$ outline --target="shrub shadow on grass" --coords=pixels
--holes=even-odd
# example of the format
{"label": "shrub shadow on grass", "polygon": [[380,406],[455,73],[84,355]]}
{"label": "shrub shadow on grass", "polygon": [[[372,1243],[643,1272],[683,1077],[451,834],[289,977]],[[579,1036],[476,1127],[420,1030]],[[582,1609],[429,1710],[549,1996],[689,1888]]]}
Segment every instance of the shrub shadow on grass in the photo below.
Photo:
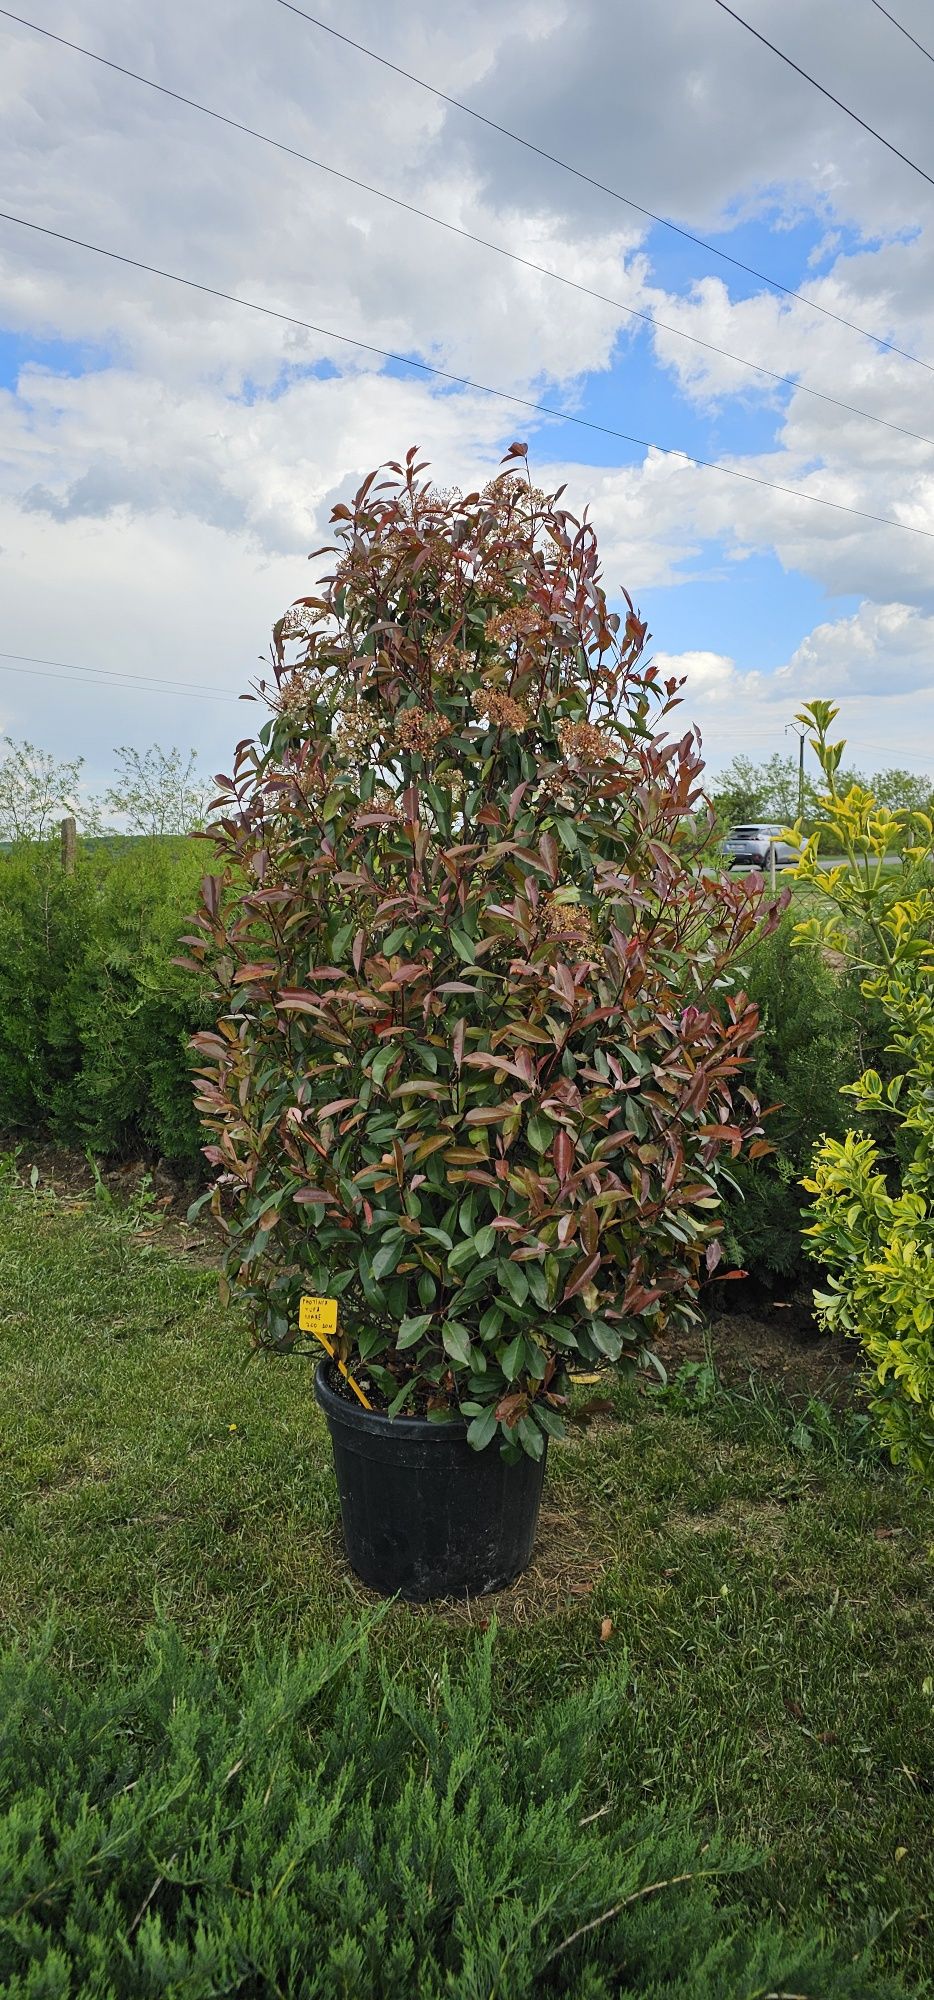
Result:
{"label": "shrub shadow on grass", "polygon": [[[529,1629],[559,1617],[592,1598],[613,1564],[613,1555],[598,1518],[589,1507],[562,1501],[546,1487],[532,1561],[525,1573],[509,1588],[489,1595],[460,1599],[443,1597],[422,1605],[399,1601],[400,1608],[416,1617],[438,1620],[446,1624],[485,1630],[494,1618],[498,1625]],[[381,1603],[380,1594],[366,1587],[353,1573],[348,1564],[339,1523],[335,1522],[325,1535],[328,1556],[347,1587],[353,1602],[362,1605]]]}

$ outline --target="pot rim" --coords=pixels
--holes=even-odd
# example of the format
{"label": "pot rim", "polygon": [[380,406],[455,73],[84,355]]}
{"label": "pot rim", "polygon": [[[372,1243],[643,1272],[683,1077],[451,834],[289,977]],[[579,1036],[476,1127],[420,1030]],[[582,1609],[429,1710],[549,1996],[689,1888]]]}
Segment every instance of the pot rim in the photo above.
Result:
{"label": "pot rim", "polygon": [[407,1415],[403,1411],[393,1418],[383,1412],[365,1409],[360,1403],[346,1399],[333,1388],[329,1377],[333,1372],[333,1364],[328,1357],[317,1362],[314,1379],[315,1396],[326,1418],[340,1421],[349,1427],[386,1436],[403,1434],[407,1440],[437,1444],[461,1442],[467,1437],[468,1419],[458,1416],[438,1421]]}

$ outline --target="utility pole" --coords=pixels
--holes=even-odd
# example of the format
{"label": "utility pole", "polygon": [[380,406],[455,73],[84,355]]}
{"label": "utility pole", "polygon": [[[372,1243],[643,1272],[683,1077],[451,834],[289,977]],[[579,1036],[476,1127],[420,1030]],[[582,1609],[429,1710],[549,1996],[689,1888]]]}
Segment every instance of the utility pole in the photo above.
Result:
{"label": "utility pole", "polygon": [[75,871],[77,847],[77,836],[76,821],[73,816],[69,816],[62,820],[60,828],[61,846],[61,865],[66,875],[73,875]]}
{"label": "utility pole", "polygon": [[807,739],[807,730],[800,730],[793,724],[786,724],[785,729],[786,734],[790,731],[797,736],[799,746],[798,769],[798,809],[797,816],[800,821],[804,815],[804,759],[805,743]]}

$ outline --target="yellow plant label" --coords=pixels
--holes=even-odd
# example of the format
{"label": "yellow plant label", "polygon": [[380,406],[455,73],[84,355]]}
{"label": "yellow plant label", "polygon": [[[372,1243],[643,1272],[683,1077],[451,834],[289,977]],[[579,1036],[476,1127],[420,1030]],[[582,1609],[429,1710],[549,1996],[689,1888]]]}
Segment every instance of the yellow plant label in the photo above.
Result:
{"label": "yellow plant label", "polygon": [[314,1296],[305,1296],[300,1299],[299,1326],[301,1331],[320,1336],[332,1336],[337,1332],[338,1314],[338,1303],[336,1299]]}
{"label": "yellow plant label", "polygon": [[335,1299],[313,1296],[305,1296],[300,1299],[299,1316],[299,1330],[313,1334],[335,1362],[340,1373],[364,1408],[370,1410],[372,1406],[342,1360],[334,1354],[333,1337],[337,1332],[338,1303]]}

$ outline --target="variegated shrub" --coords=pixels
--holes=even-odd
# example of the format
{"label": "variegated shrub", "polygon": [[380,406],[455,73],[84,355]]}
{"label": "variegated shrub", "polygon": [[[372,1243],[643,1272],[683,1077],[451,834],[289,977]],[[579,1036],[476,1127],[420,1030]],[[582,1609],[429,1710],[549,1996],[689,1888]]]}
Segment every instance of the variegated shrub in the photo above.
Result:
{"label": "variegated shrub", "polygon": [[[838,712],[829,702],[815,701],[801,712],[824,776],[820,825],[804,847],[798,873],[817,892],[819,913],[798,925],[798,940],[850,962],[861,977],[862,991],[882,1007],[898,1072],[885,1083],[872,1068],[843,1090],[857,1112],[872,1120],[871,1131],[851,1130],[842,1140],[824,1139],[804,1186],[814,1198],[812,1223],[806,1232],[811,1253],[829,1272],[828,1286],[814,1293],[819,1312],[827,1326],[858,1337],[870,1365],[871,1400],[891,1455],[928,1482],[934,1481],[934,858],[934,820],[921,810],[889,812],[861,784],[840,786],[837,776],[845,744],[828,739]],[[829,871],[819,866],[820,837],[843,862]]]}

